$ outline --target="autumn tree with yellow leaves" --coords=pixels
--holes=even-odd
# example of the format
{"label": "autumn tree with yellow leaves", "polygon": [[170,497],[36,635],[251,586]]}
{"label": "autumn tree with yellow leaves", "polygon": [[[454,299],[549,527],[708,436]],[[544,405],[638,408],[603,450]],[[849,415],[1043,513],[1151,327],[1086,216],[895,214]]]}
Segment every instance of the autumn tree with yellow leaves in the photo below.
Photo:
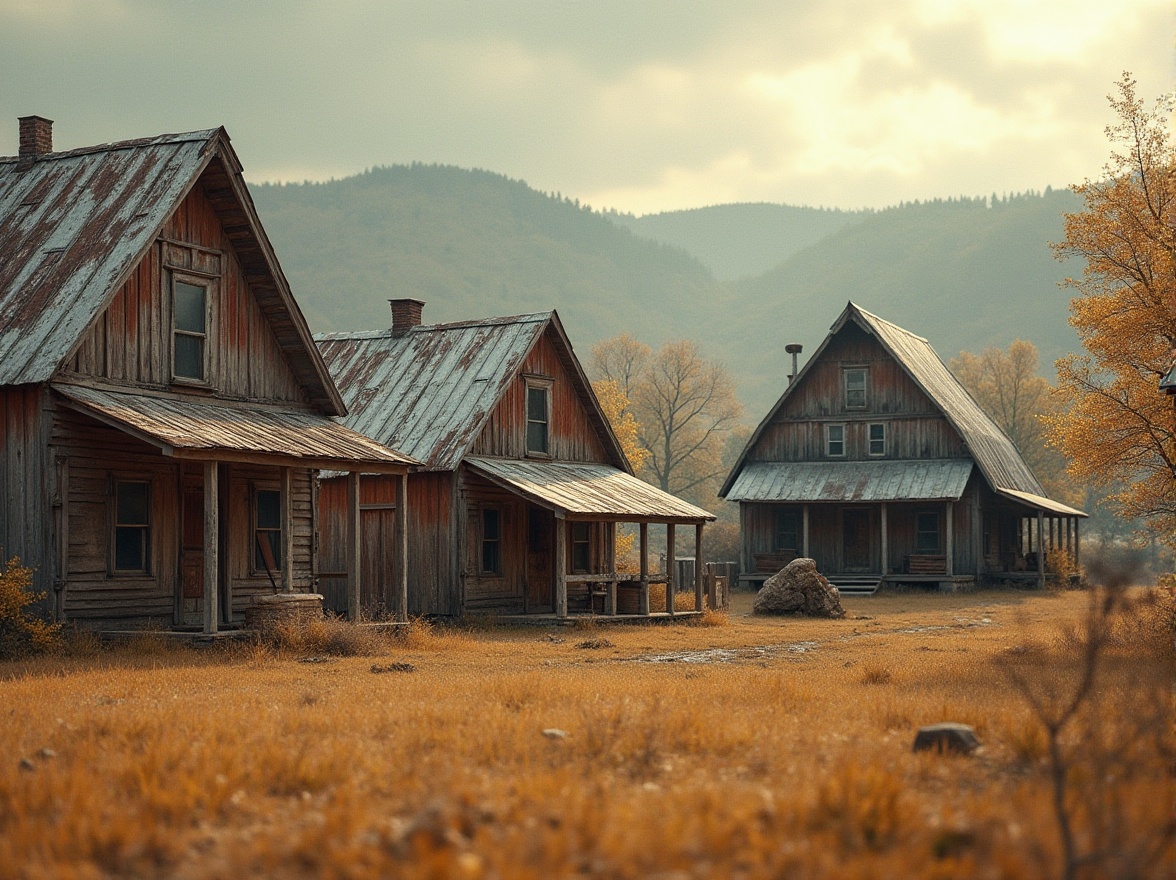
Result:
{"label": "autumn tree with yellow leaves", "polygon": [[1171,365],[1176,336],[1176,153],[1170,133],[1171,104],[1162,100],[1150,109],[1136,95],[1136,83],[1126,72],[1109,100],[1119,120],[1107,129],[1113,152],[1101,178],[1072,187],[1084,200],[1083,210],[1065,216],[1065,240],[1054,246],[1058,258],[1079,257],[1086,263],[1081,278],[1066,280],[1079,293],[1071,301],[1071,321],[1086,352],[1058,360],[1059,390],[1064,406],[1049,422],[1049,439],[1067,456],[1071,476],[1104,488],[1119,486],[1110,496],[1120,516],[1145,517],[1151,527],[1171,540],[1176,531],[1176,430],[1172,400],[1159,391],[1158,382]]}

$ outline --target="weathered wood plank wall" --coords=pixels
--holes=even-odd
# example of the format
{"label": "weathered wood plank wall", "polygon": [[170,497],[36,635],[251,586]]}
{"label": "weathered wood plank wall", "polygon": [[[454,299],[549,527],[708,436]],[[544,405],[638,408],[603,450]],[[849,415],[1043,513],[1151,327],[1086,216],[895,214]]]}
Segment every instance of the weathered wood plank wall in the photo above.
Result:
{"label": "weathered wood plank wall", "polygon": [[38,386],[0,387],[0,528],[0,551],[5,561],[18,555],[23,565],[33,568],[33,589],[46,594],[46,611],[55,612],[55,582],[58,556],[55,551],[50,504],[55,490],[53,462],[46,449],[45,439],[46,421],[43,404],[45,392]]}

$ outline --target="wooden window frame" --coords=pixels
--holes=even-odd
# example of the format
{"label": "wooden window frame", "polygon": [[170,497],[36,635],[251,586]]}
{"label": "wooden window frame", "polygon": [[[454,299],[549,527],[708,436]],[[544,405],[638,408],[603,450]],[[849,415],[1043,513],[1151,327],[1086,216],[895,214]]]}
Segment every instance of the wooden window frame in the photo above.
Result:
{"label": "wooden window frame", "polygon": [[[802,517],[795,509],[785,508],[778,508],[774,511],[773,518],[772,547],[773,552],[786,551],[793,551],[799,556],[801,552],[802,530]],[[791,533],[794,537],[794,542],[792,546],[785,546],[781,540],[781,536]],[[782,524],[790,518],[792,522],[792,529],[783,528]]]}
{"label": "wooden window frame", "polygon": [[[580,574],[590,573],[592,568],[592,523],[584,521],[571,521],[569,525],[569,537],[568,541],[570,554],[570,562],[569,569],[571,573]],[[585,557],[583,566],[577,566],[577,548],[582,548]],[[584,531],[582,539],[577,537],[577,529],[582,527]]]}
{"label": "wooden window frame", "polygon": [[[868,455],[872,457],[884,457],[887,453],[887,426],[885,422],[876,422],[867,424],[867,447]],[[872,435],[876,428],[881,429],[881,437],[876,440]],[[879,450],[875,451],[875,442],[882,444]]]}
{"label": "wooden window frame", "polygon": [[[846,425],[843,423],[830,423],[825,425],[825,452],[827,458],[835,458],[839,459],[846,458]],[[834,429],[840,430],[840,439],[835,441],[832,436]],[[833,452],[833,445],[835,442],[840,443],[840,452]]]}
{"label": "wooden window frame", "polygon": [[[150,579],[154,576],[153,554],[154,550],[153,531],[153,510],[154,492],[153,481],[142,477],[117,474],[111,474],[109,486],[110,506],[107,563],[107,573],[109,577]],[[146,486],[146,523],[119,523],[119,487],[124,484],[133,484]],[[142,568],[118,568],[117,547],[119,529],[135,528],[143,532]]]}
{"label": "wooden window frame", "polygon": [[[848,365],[842,367],[842,387],[844,408],[848,411],[861,411],[869,408],[869,368],[864,365]],[[849,386],[849,375],[860,372],[862,374],[861,403],[850,403],[850,397],[851,390]],[[852,389],[855,393],[859,389]]]}
{"label": "wooden window frame", "polygon": [[[503,537],[503,508],[498,505],[485,505],[480,508],[478,532],[478,556],[477,560],[479,576],[484,577],[503,577],[503,559],[502,555]],[[494,514],[497,518],[497,535],[492,538],[487,537],[487,514]],[[495,548],[496,568],[492,569],[486,567],[487,558],[486,553],[487,547],[492,544]]]}
{"label": "wooden window frame", "polygon": [[[915,554],[937,554],[943,551],[943,524],[941,514],[938,510],[925,508],[916,510],[915,517]],[[921,528],[922,517],[934,517],[936,524],[935,532],[936,544],[935,548],[925,547],[920,547],[920,536],[931,532]]]}
{"label": "wooden window frame", "polygon": [[[551,427],[552,422],[553,386],[554,382],[550,378],[534,376],[525,376],[524,381],[525,394],[524,399],[524,444],[525,456],[529,458],[551,459],[552,434]],[[546,420],[542,422],[538,420],[532,420],[530,406],[531,394],[532,390],[539,390],[543,392],[546,400]],[[531,449],[530,426],[534,424],[544,424],[545,450]]]}
{"label": "wooden window frame", "polygon": [[[169,339],[170,372],[171,382],[175,384],[207,389],[212,386],[210,372],[214,307],[214,301],[217,294],[217,277],[171,268],[168,287],[170,296],[171,324]],[[201,288],[205,291],[204,314],[204,334],[178,329],[176,325],[176,287],[178,283]],[[202,378],[178,375],[176,371],[176,338],[180,335],[199,338],[202,342]]]}
{"label": "wooden window frame", "polygon": [[[272,576],[280,585],[281,581],[283,560],[281,556],[284,545],[281,524],[281,510],[285,501],[282,497],[280,484],[260,481],[250,483],[250,504],[251,536],[249,557],[251,577],[270,577],[271,573],[267,571],[265,565],[258,566],[258,552],[263,553],[263,562],[272,563]],[[260,495],[264,492],[275,493],[278,497],[278,524],[277,528],[260,526],[258,520]],[[269,561],[264,559],[265,550],[259,539],[259,533],[264,532],[277,534],[277,550]]]}

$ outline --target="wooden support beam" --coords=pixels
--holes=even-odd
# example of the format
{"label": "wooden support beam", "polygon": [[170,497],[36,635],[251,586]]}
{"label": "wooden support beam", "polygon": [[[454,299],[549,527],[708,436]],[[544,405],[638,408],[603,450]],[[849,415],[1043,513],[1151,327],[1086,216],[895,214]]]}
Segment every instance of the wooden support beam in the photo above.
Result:
{"label": "wooden support beam", "polygon": [[808,504],[804,504],[802,510],[802,556],[806,558],[811,558],[809,542],[810,526],[810,513]]}
{"label": "wooden support beam", "polygon": [[717,591],[718,577],[714,570],[708,565],[706,574],[707,594],[707,607],[713,610],[719,610],[719,597]]}
{"label": "wooden support beam", "polygon": [[408,549],[407,530],[408,508],[408,472],[400,475],[396,484],[396,510],[394,524],[394,545],[393,580],[394,600],[392,604],[395,618],[398,622],[406,622],[408,618]]}
{"label": "wooden support beam", "polygon": [[671,523],[667,523],[666,530],[666,612],[672,616],[675,611],[675,599],[674,592],[676,587],[675,538],[675,526]]}
{"label": "wooden support beam", "polygon": [[1037,555],[1038,585],[1039,589],[1044,589],[1045,585],[1044,553],[1042,537],[1043,532],[1044,520],[1043,512],[1040,509],[1037,513]]}
{"label": "wooden support beam", "polygon": [[704,524],[700,522],[696,526],[695,569],[695,610],[701,612],[704,607],[704,567],[702,549],[702,544]]}
{"label": "wooden support beam", "polygon": [[946,574],[950,579],[954,573],[954,539],[953,502],[949,501],[945,504],[946,509],[945,522],[945,540]]}
{"label": "wooden support beam", "polygon": [[287,592],[293,592],[293,568],[294,544],[292,508],[293,504],[292,468],[284,465],[280,470],[281,475],[280,494],[280,536],[281,544],[280,555],[281,589]]}
{"label": "wooden support beam", "polygon": [[558,518],[555,523],[554,573],[555,581],[555,609],[557,617],[564,618],[568,617],[566,547],[566,536],[569,526],[567,522]]}
{"label": "wooden support beam", "polygon": [[1073,560],[1075,566],[1080,566],[1080,520],[1076,519],[1074,521],[1074,537]]}
{"label": "wooden support beam", "polygon": [[740,573],[747,573],[751,571],[750,567],[751,561],[751,551],[749,547],[750,535],[746,523],[748,506],[746,502],[738,501],[739,517],[740,551],[739,570]]}
{"label": "wooden support beam", "polygon": [[345,561],[346,570],[347,618],[353,622],[358,622],[361,614],[361,538],[360,515],[360,474],[356,471],[349,471],[346,478],[347,494]]}
{"label": "wooden support beam", "polygon": [[883,501],[880,506],[880,532],[881,554],[881,572],[884,577],[888,574],[889,564],[888,518],[888,505]]}
{"label": "wooden support beam", "polygon": [[204,535],[203,633],[212,634],[218,632],[219,614],[218,610],[219,588],[219,523],[218,466],[216,461],[205,461],[203,467],[204,508],[205,512]]}
{"label": "wooden support beam", "polygon": [[646,616],[650,614],[649,578],[648,565],[648,524],[642,521],[639,525],[639,570],[640,576],[639,613]]}

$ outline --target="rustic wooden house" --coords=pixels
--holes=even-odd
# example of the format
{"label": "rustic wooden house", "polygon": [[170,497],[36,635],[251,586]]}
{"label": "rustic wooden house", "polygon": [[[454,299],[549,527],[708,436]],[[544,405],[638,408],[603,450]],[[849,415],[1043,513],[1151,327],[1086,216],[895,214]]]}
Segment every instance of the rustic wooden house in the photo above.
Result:
{"label": "rustic wooden house", "polygon": [[49,120],[29,116],[20,120],[20,154],[0,161],[0,549],[35,569],[34,580],[56,618],[93,626],[194,627],[209,632],[240,622],[249,598],[262,594],[312,592],[315,585],[313,477],[315,468],[404,474],[412,461],[332,420],[346,412],[255,212],[227,133],[220,128],[53,153]]}
{"label": "rustic wooden house", "polygon": [[[666,523],[671,553],[675,525],[693,525],[699,538],[711,514],[636,479],[554,312],[428,326],[421,324],[422,301],[392,300],[392,329],[365,333],[330,333],[316,339],[350,410],[346,424],[423,462],[407,479],[409,606],[413,614],[459,615],[473,611],[566,615],[570,612],[648,613],[650,573],[645,568],[649,523]],[[387,477],[363,477],[359,485],[364,553],[375,559],[387,540],[385,514],[402,503]],[[346,488],[340,479],[323,479],[319,494],[323,552],[323,593],[331,600],[327,576],[333,536],[341,533]],[[616,572],[616,524],[640,523],[642,571],[629,575]]]}
{"label": "rustic wooden house", "polygon": [[742,537],[741,580],[759,583],[796,556],[812,557],[829,579],[845,589],[871,591],[884,581],[937,583],[946,588],[996,580],[1043,580],[1046,550],[1063,547],[1077,558],[1080,511],[1050,499],[1009,438],[985,413],[940,360],[928,341],[849,303],[819,348],[754,432],[719,494],[740,504]]}

